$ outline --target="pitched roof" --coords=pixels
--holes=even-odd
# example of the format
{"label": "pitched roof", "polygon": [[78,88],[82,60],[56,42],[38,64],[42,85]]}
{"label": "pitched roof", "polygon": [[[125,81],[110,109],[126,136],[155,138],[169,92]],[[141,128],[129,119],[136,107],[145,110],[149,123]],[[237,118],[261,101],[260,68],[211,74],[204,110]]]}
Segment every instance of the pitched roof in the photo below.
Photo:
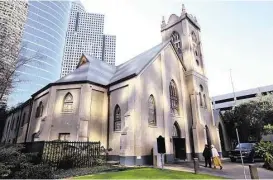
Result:
{"label": "pitched roof", "polygon": [[103,61],[97,59],[88,55],[82,55],[86,58],[84,63],[78,63],[80,64],[78,68],[69,74],[55,82],[56,83],[74,82],[81,81],[89,81],[106,86],[114,83],[121,80],[129,77],[138,75],[142,71],[161,51],[170,41],[165,41],[150,49],[140,54],[128,61],[118,66],[114,66],[110,65]]}
{"label": "pitched roof", "polygon": [[72,82],[83,81],[89,81],[106,86],[107,85],[108,85],[116,70],[116,67],[108,64],[100,60],[90,56],[86,55],[83,55],[87,58],[87,62],[81,65],[76,69],[74,71],[55,82],[56,83]]}
{"label": "pitched roof", "polygon": [[115,68],[117,68],[115,73],[111,80],[111,83],[113,83],[117,81],[125,78],[134,74],[134,75],[138,75],[149,63],[151,61],[158,55],[161,51],[169,42],[170,41],[165,41],[142,53],[120,65]]}

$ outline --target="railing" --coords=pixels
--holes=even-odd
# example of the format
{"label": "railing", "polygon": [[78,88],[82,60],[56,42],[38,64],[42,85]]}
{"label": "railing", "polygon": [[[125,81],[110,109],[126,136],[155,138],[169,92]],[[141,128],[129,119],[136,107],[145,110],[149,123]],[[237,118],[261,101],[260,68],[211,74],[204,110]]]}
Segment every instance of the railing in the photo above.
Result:
{"label": "railing", "polygon": [[104,149],[100,146],[100,142],[77,142],[55,141],[42,141],[38,142],[25,143],[26,151],[29,152],[34,152],[38,153],[38,155],[40,162],[48,164],[54,168],[59,169],[80,168],[87,167],[91,167],[100,165],[106,162],[106,155]]}

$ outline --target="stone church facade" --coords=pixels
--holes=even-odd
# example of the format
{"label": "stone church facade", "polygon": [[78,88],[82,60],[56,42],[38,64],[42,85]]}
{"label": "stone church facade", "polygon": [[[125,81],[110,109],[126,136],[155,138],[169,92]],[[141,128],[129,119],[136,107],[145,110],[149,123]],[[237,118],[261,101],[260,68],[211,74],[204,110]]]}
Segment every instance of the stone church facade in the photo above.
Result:
{"label": "stone church facade", "polygon": [[208,85],[202,53],[202,44],[200,38],[200,27],[195,17],[187,13],[183,6],[181,16],[171,15],[167,23],[163,18],[161,27],[162,43],[144,52],[119,66],[112,66],[87,55],[83,54],[76,70],[55,82],[48,85],[32,95],[31,99],[9,113],[3,136],[2,142],[12,142],[16,143],[34,141],[66,140],[71,141],[100,141],[104,147],[113,148],[109,155],[110,159],[119,160],[121,164],[130,165],[148,164],[151,158],[151,152],[158,136],[164,136],[166,145],[166,161],[171,162],[177,159],[184,159],[191,160],[193,156],[201,158],[205,143],[214,144],[219,151],[221,151],[218,128],[214,125],[211,103],[209,99]]}

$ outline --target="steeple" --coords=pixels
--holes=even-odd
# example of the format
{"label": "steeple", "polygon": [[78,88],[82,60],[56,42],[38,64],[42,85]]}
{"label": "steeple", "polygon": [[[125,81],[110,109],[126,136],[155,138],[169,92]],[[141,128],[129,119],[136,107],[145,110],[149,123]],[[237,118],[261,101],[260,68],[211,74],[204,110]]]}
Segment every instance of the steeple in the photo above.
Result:
{"label": "steeple", "polygon": [[186,14],[186,9],[184,4],[182,4],[182,15],[185,14]]}
{"label": "steeple", "polygon": [[166,26],[166,24],[164,16],[162,16],[162,20],[161,27],[162,28]]}

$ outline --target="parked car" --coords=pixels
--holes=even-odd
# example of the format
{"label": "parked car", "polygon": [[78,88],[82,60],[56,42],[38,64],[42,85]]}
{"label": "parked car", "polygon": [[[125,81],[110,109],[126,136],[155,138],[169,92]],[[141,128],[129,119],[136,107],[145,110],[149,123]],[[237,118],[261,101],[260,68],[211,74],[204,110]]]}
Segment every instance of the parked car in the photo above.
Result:
{"label": "parked car", "polygon": [[239,146],[240,148],[241,145],[241,150],[243,159],[245,162],[245,160],[249,162],[254,162],[255,159],[260,159],[261,157],[257,156],[259,155],[255,153],[255,148],[254,148],[256,143],[240,143],[240,147],[239,145],[239,143],[235,148],[235,149],[231,151],[229,155],[231,162],[235,162],[237,159],[241,159],[240,152]]}

